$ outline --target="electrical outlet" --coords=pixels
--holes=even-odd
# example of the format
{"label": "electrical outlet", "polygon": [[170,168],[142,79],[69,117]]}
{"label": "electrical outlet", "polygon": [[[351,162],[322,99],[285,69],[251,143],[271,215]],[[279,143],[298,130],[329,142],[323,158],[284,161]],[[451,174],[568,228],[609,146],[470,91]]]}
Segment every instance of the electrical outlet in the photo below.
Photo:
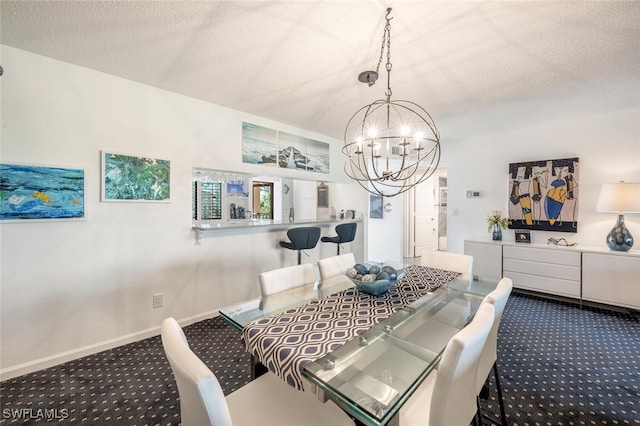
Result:
{"label": "electrical outlet", "polygon": [[153,308],[159,308],[163,306],[163,294],[154,294],[153,297]]}

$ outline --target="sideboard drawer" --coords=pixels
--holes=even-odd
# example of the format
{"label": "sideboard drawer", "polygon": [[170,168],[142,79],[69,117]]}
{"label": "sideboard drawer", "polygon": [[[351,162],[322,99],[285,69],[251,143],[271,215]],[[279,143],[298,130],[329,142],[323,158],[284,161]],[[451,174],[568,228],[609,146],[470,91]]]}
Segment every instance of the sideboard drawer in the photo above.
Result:
{"label": "sideboard drawer", "polygon": [[558,295],[579,298],[581,297],[581,252],[558,249],[553,247],[545,248],[523,247],[517,246],[503,246],[503,275],[512,279],[515,287]]}
{"label": "sideboard drawer", "polygon": [[503,249],[503,255],[505,259],[507,258],[546,263],[580,267],[581,265],[581,253],[578,251],[569,251],[569,249],[555,248],[536,248],[528,247],[506,246]]}
{"label": "sideboard drawer", "polygon": [[538,276],[552,278],[557,278],[567,280],[580,281],[581,271],[579,266],[571,266],[556,264],[505,258],[503,262],[503,268],[505,272],[513,271]]}
{"label": "sideboard drawer", "polygon": [[512,279],[515,287],[520,288],[574,298],[580,298],[580,289],[581,285],[580,281],[566,280],[555,278],[535,276],[511,271],[505,271],[504,276]]}

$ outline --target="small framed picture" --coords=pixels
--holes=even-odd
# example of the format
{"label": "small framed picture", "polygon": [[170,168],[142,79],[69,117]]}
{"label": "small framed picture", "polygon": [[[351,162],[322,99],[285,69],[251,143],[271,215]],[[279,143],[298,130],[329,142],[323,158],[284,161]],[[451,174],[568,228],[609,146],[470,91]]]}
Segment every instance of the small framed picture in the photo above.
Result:
{"label": "small framed picture", "polygon": [[528,230],[515,230],[515,242],[518,243],[531,243],[531,238],[530,231]]}
{"label": "small framed picture", "polygon": [[369,218],[383,219],[383,197],[379,195],[370,194],[370,213]]}
{"label": "small framed picture", "polygon": [[322,183],[317,186],[317,207],[320,208],[328,208],[329,206],[329,190],[328,185]]}

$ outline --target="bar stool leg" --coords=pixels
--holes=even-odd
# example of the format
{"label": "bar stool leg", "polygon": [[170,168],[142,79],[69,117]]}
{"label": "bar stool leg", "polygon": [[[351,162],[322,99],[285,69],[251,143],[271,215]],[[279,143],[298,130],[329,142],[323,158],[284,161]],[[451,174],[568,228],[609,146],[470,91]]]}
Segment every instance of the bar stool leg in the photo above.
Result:
{"label": "bar stool leg", "polygon": [[297,257],[298,265],[302,264],[301,263],[301,250],[298,250],[298,259]]}

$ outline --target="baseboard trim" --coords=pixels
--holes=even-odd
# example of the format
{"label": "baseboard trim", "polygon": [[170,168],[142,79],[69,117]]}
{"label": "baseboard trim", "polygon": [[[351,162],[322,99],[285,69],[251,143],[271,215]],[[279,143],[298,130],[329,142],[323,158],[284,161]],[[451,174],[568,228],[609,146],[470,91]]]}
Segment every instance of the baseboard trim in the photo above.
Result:
{"label": "baseboard trim", "polygon": [[[93,344],[63,352],[24,363],[0,369],[0,382],[48,368],[100,352],[118,347],[127,344],[133,343],[160,334],[160,325],[157,326]],[[185,318],[178,320],[182,327],[204,320],[219,316],[219,311],[216,310],[194,316]]]}
{"label": "baseboard trim", "polygon": [[556,295],[527,289],[518,288],[514,287],[512,292],[527,295],[547,299],[556,301],[565,302],[579,306],[581,308],[586,307],[597,308],[617,312],[628,314],[634,311],[634,309],[622,306],[618,306],[595,302],[583,299],[582,300],[565,296]]}

